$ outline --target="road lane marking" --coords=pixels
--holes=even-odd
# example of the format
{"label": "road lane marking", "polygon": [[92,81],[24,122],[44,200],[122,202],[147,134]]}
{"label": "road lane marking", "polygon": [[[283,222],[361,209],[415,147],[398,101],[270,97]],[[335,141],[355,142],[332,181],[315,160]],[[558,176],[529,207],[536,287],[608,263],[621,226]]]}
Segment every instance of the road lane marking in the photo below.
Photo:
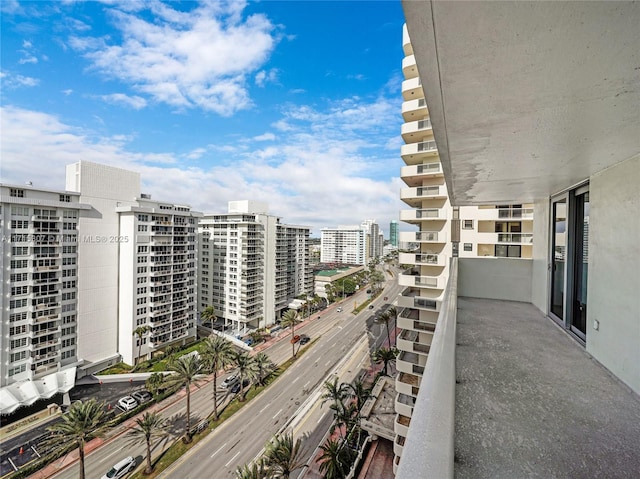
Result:
{"label": "road lane marking", "polygon": [[317,421],[317,424],[319,424],[324,418],[326,414],[326,413],[325,411]]}
{"label": "road lane marking", "polygon": [[310,381],[308,381],[303,385],[303,389],[307,389],[306,388],[310,383]]}
{"label": "road lane marking", "polygon": [[237,457],[239,455],[241,451],[238,451],[225,465],[225,467],[229,467],[229,466]]}
{"label": "road lane marking", "polygon": [[282,409],[280,409],[273,417],[274,420],[282,411]]}
{"label": "road lane marking", "polygon": [[270,408],[270,404],[268,404],[262,408],[259,412],[260,413],[264,412],[269,406]]}
{"label": "road lane marking", "polygon": [[224,448],[227,444],[228,443],[224,443],[223,445],[210,456],[212,458]]}
{"label": "road lane marking", "polygon": [[330,360],[326,362],[325,365],[325,366],[329,365],[332,361],[333,360]]}
{"label": "road lane marking", "polygon": [[299,376],[297,377],[290,383],[293,384],[298,381],[298,379],[301,377]]}

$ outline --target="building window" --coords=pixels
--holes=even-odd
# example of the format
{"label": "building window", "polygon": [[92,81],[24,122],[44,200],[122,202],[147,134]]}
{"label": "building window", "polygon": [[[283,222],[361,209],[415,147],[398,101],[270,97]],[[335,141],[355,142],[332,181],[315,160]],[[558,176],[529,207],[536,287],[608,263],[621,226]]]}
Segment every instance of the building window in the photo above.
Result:
{"label": "building window", "polygon": [[60,194],[59,197],[59,201],[62,202],[70,203],[71,201],[71,196],[69,195],[64,194]]}
{"label": "building window", "polygon": [[521,245],[495,245],[495,257],[510,257],[521,258]]}
{"label": "building window", "polygon": [[463,247],[465,252],[471,252],[473,250],[472,243],[464,243],[464,245]]}
{"label": "building window", "polygon": [[23,198],[24,196],[24,189],[10,188],[10,196],[12,197],[16,197]]}
{"label": "building window", "polygon": [[473,220],[463,220],[463,229],[473,229]]}

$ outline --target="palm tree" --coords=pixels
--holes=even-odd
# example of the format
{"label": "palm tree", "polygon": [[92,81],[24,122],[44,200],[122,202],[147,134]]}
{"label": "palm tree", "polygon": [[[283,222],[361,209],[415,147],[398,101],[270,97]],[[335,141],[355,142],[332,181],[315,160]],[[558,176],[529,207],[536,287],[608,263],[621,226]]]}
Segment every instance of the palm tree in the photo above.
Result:
{"label": "palm tree", "polygon": [[338,377],[334,376],[333,382],[327,381],[324,384],[325,391],[322,396],[322,404],[328,401],[332,401],[336,405],[343,402],[347,398],[348,394],[348,387],[349,387],[346,383],[342,383],[338,384]]}
{"label": "palm tree", "polygon": [[265,446],[265,451],[264,456],[270,472],[274,478],[289,478],[295,470],[306,466],[304,460],[305,452],[302,448],[302,438],[298,438],[295,442],[292,433],[286,433],[284,434],[276,434]]}
{"label": "palm tree", "polygon": [[290,309],[284,315],[281,321],[281,326],[285,328],[290,328],[291,334],[292,354],[292,358],[295,358],[296,354],[295,353],[295,344],[293,340],[295,331],[295,327],[300,321],[298,314],[296,310]]}
{"label": "palm tree", "polygon": [[[244,391],[244,379],[248,378],[251,383],[258,377],[258,368],[254,358],[245,352],[235,352],[233,356],[233,362],[238,369],[239,379],[240,379],[241,391]],[[244,401],[246,397],[246,392],[243,392],[240,397],[240,401]]]}
{"label": "palm tree", "polygon": [[192,384],[198,385],[199,381],[203,378],[203,365],[198,355],[187,354],[171,361],[168,365],[168,371],[174,372],[165,379],[169,386],[179,385],[185,387],[187,403],[186,412],[186,420],[184,440],[186,443],[190,443],[192,439],[191,435],[190,420],[190,388]]}
{"label": "palm tree", "polygon": [[[136,364],[137,366],[140,362],[142,339],[143,335],[147,333],[147,332],[152,330],[151,329],[148,325],[143,325],[145,326],[138,326],[133,332],[133,336],[137,336],[138,338],[138,354],[136,360]],[[136,369],[135,365],[132,369],[132,371]]]}
{"label": "palm tree", "polygon": [[89,439],[94,436],[100,437],[105,426],[101,424],[105,416],[105,403],[96,401],[93,397],[87,401],[79,401],[73,404],[69,409],[66,414],[62,415],[62,419],[46,429],[52,434],[46,442],[51,445],[60,447],[64,447],[71,441],[77,444],[79,453],[80,479],[85,479],[85,446]]}
{"label": "palm tree", "polygon": [[344,479],[349,472],[351,456],[349,448],[344,446],[344,441],[340,439],[333,439],[329,438],[326,443],[320,446],[322,454],[318,460],[320,464],[319,469],[325,479]]}
{"label": "palm tree", "polygon": [[213,374],[213,391],[214,413],[214,420],[218,421],[217,400],[217,383],[218,371],[232,364],[235,351],[231,343],[222,337],[215,335],[211,335],[205,339],[204,346],[202,352],[203,360],[206,370]]}
{"label": "palm tree", "polygon": [[212,305],[208,305],[202,312],[201,315],[201,319],[205,322],[209,322],[213,324],[217,319],[215,309]]}
{"label": "palm tree", "polygon": [[391,347],[391,341],[390,336],[389,323],[391,319],[391,314],[387,311],[384,312],[378,315],[378,319],[383,322],[385,323],[388,340],[387,345],[388,343],[388,347]]}
{"label": "palm tree", "polygon": [[398,350],[395,348],[386,349],[388,348],[378,348],[372,355],[372,359],[376,364],[383,363],[384,365],[384,375],[388,377],[388,365],[395,360],[398,354]]}
{"label": "palm tree", "polygon": [[154,396],[161,390],[164,383],[164,374],[157,372],[156,373],[152,373],[149,377],[145,382],[145,386]]}
{"label": "palm tree", "polygon": [[273,367],[273,363],[265,352],[259,352],[254,358],[255,363],[258,371],[258,375],[257,380],[260,385],[264,385],[264,381],[266,377],[265,373]]}
{"label": "palm tree", "polygon": [[349,397],[354,400],[357,410],[360,411],[364,405],[367,400],[372,397],[372,389],[365,386],[361,379],[356,379],[354,382],[348,385],[349,390]]}
{"label": "palm tree", "polygon": [[[389,319],[393,318],[394,322],[394,328],[397,321],[397,319],[400,313],[401,312],[397,310],[395,306],[392,306],[387,309],[386,313],[388,314]],[[387,328],[388,338],[389,336],[389,323],[387,320],[386,326],[387,324]],[[393,347],[394,346],[390,341],[389,346],[389,347]]]}
{"label": "palm tree", "polygon": [[242,467],[238,466],[235,473],[236,475],[236,479],[266,479],[270,477],[267,467],[263,459],[258,460],[260,461],[254,462],[250,465],[246,465],[246,464]]}
{"label": "palm tree", "polygon": [[137,426],[130,430],[131,441],[136,443],[144,441],[146,445],[146,467],[144,473],[149,475],[153,470],[153,466],[151,460],[151,447],[152,439],[167,436],[167,423],[165,419],[161,417],[159,413],[155,412],[145,412],[141,418],[137,418],[136,421]]}

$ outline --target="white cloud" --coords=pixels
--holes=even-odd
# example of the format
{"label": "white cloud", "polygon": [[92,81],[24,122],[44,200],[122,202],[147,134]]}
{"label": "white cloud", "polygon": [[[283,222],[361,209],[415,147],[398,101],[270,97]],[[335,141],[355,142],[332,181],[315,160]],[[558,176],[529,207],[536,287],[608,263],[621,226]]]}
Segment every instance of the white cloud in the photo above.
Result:
{"label": "white cloud", "polygon": [[40,81],[39,79],[27,76],[10,74],[12,73],[2,72],[2,83],[4,87],[8,88],[29,87],[33,87],[39,85]]}
{"label": "white cloud", "polygon": [[72,95],[73,91],[72,89],[64,89],[66,90],[62,90],[62,93],[66,96]]}
{"label": "white cloud", "polygon": [[264,87],[268,83],[276,83],[278,79],[278,70],[274,68],[269,70],[262,70],[257,73],[255,77],[255,81],[256,85],[260,87]]}
{"label": "white cloud", "polygon": [[119,104],[127,106],[137,110],[144,108],[147,104],[146,100],[139,96],[130,96],[125,94],[119,93],[115,93],[113,94],[100,96],[100,98],[107,102],[111,104]]}
{"label": "white cloud", "polygon": [[369,104],[361,100],[352,99],[334,104],[325,111],[293,106],[283,112],[290,130],[281,137],[268,133],[250,139],[256,141],[270,141],[261,148],[248,141],[239,141],[234,137],[228,141],[193,147],[187,154],[133,152],[129,145],[133,137],[126,135],[96,136],[94,132],[73,127],[50,115],[13,107],[4,107],[1,114],[3,137],[1,148],[3,182],[21,183],[26,179],[33,181],[35,186],[63,189],[65,165],[81,160],[99,162],[140,172],[146,193],[152,194],[154,198],[192,205],[195,210],[211,213],[225,212],[229,200],[250,199],[269,203],[271,212],[281,217],[283,222],[312,226],[314,235],[319,235],[321,227],[359,223],[366,219],[376,219],[386,233],[390,219],[397,219],[399,210],[403,207],[399,199],[400,182],[398,175],[401,162],[397,150],[378,156],[398,135],[401,118],[397,122],[389,121],[388,115],[366,121],[357,129],[354,111],[364,113],[385,113],[395,105],[381,99]]}
{"label": "white cloud", "polygon": [[[143,5],[150,10],[153,18],[137,16],[141,13],[128,11],[120,5],[109,10],[123,40],[116,44],[112,38],[101,38],[72,36],[70,45],[84,54],[92,63],[93,69],[132,86],[139,92],[150,96],[156,101],[182,108],[199,108],[227,116],[252,105],[246,85],[248,75],[258,70],[264,65],[278,40],[276,28],[264,15],[256,14],[243,18],[244,2],[205,3],[189,11],[174,10],[168,4],[153,2]],[[276,71],[264,73],[264,81],[276,77]]]}
{"label": "white cloud", "polygon": [[253,137],[253,140],[258,141],[272,141],[276,139],[276,136],[272,133],[264,133],[264,134],[257,136]]}

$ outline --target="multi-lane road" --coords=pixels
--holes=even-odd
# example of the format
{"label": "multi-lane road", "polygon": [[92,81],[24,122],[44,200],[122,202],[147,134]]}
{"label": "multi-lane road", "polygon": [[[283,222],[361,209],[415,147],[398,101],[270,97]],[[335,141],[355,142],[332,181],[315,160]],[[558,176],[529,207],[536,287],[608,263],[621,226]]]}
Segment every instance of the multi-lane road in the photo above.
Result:
{"label": "multi-lane road", "polygon": [[[159,477],[168,478],[232,477],[237,467],[250,462],[260,455],[265,443],[277,432],[292,430],[297,437],[305,436],[305,448],[309,459],[330,426],[332,418],[327,405],[322,408],[320,398],[324,382],[336,373],[341,381],[350,382],[366,368],[370,350],[380,344],[386,337],[385,326],[367,321],[374,313],[396,297],[400,290],[395,281],[389,281],[384,293],[374,300],[374,309],[366,309],[357,315],[351,313],[355,300],[359,305],[367,299],[364,291],[342,304],[343,312],[337,313],[335,307],[323,313],[322,319],[312,321],[295,332],[310,335],[312,342],[302,347],[307,349],[284,374],[221,426],[213,431]],[[144,445],[130,443],[124,430],[122,435],[113,438],[87,456],[85,468],[87,478],[99,478],[114,464],[126,456],[133,455],[141,465],[144,455]],[[158,454],[182,433],[186,406],[185,399],[180,399],[162,411],[162,415],[173,423],[172,433],[165,443],[154,447],[154,455]],[[192,425],[212,412],[212,385],[208,383],[191,394]],[[291,357],[291,345],[285,332],[283,339],[265,350],[274,363],[280,364]],[[55,475],[56,479],[78,478],[78,465],[74,464]],[[385,295],[390,301],[383,301]]]}

